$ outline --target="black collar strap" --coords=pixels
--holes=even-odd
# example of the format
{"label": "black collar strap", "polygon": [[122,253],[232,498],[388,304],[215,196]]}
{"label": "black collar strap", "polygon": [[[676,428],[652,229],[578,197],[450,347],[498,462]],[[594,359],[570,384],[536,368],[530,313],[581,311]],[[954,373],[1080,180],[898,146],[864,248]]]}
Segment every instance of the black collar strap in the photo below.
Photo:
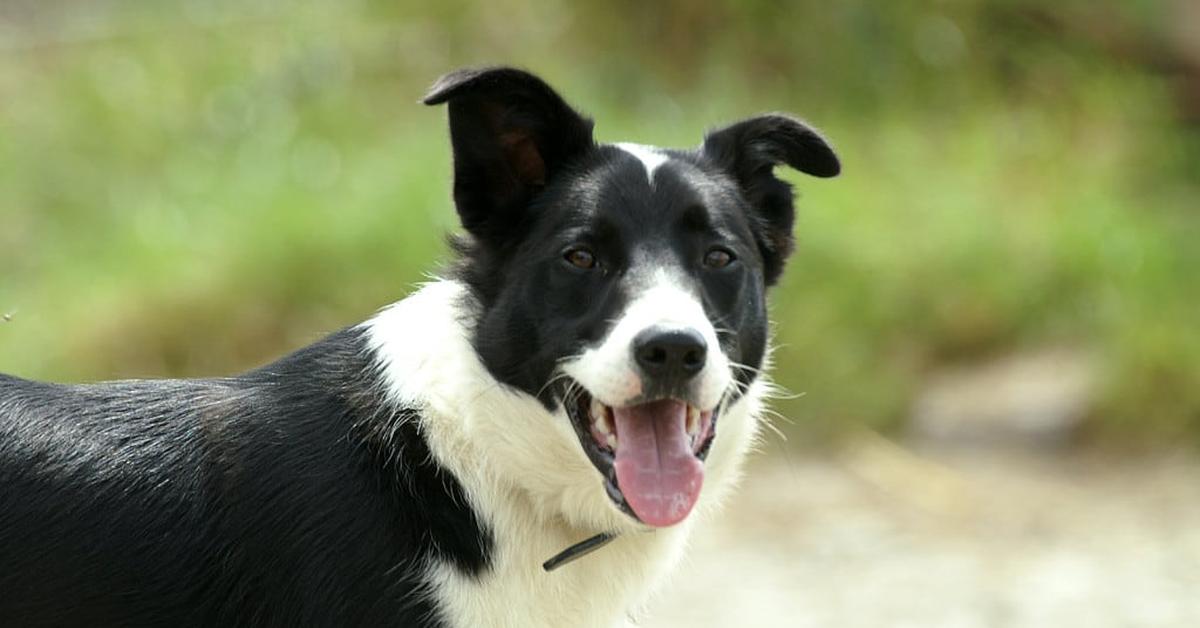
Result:
{"label": "black collar strap", "polygon": [[618,536],[614,533],[601,533],[573,545],[572,545],[543,563],[543,568],[546,572],[550,572],[566,564],[582,557],[608,544]]}

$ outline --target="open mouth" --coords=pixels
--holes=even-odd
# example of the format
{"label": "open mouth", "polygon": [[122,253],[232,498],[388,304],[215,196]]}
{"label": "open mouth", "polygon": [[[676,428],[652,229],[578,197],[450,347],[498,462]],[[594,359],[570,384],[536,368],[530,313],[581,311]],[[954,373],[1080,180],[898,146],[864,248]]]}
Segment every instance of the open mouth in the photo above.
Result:
{"label": "open mouth", "polygon": [[703,462],[715,436],[716,413],[711,410],[702,410],[682,400],[667,398],[619,408],[605,405],[579,387],[566,406],[574,428],[588,457],[604,477],[607,494],[625,512],[647,525],[661,527],[673,525],[685,519],[697,501],[704,476]]}

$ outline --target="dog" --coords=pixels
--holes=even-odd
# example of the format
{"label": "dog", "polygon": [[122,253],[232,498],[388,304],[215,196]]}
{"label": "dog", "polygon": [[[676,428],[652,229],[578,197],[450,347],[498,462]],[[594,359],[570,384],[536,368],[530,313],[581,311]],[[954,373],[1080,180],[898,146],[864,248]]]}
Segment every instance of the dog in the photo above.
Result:
{"label": "dog", "polygon": [[708,133],[696,150],[595,142],[592,120],[574,110],[543,80],[520,69],[498,67],[455,71],[437,80],[423,102],[447,106],[453,158],[453,197],[462,228],[442,275],[378,314],[265,366],[231,378],[60,385],[0,375],[0,626],[233,626],[592,627],[624,625],[682,554],[692,525],[729,493],[758,429],[769,385],[767,296],[794,247],[792,187],[773,173],[780,164],[820,178],[839,174],[839,159],[817,131],[787,114],[763,114]]}

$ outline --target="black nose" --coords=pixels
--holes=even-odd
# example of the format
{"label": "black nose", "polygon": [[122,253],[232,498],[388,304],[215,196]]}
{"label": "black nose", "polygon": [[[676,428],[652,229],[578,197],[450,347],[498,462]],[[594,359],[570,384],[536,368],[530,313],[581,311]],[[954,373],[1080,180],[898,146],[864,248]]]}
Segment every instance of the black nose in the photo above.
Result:
{"label": "black nose", "polygon": [[702,370],[706,362],[707,346],[705,339],[694,329],[672,329],[650,328],[641,332],[633,339],[634,358],[645,374],[667,382],[675,381],[679,382],[686,381]]}

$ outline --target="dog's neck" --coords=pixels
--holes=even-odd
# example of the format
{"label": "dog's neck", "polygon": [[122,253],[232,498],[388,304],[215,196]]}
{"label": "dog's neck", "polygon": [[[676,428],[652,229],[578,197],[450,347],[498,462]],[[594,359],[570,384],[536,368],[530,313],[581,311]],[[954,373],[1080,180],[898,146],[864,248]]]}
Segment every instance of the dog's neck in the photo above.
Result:
{"label": "dog's neck", "polygon": [[[465,574],[446,562],[430,565],[435,596],[453,626],[612,626],[641,604],[683,553],[689,531],[732,487],[743,457],[756,433],[764,383],[751,386],[747,394],[726,410],[708,459],[704,491],[695,511],[683,524],[649,531],[612,507],[591,464],[583,454],[566,417],[552,414],[531,396],[500,384],[488,373],[470,344],[473,301],[461,283],[441,280],[427,285],[363,325],[391,401],[420,412],[422,433],[436,461],[455,475],[493,540],[489,566],[483,574]],[[602,549],[548,573],[542,566],[548,559],[603,532],[620,534]]]}

